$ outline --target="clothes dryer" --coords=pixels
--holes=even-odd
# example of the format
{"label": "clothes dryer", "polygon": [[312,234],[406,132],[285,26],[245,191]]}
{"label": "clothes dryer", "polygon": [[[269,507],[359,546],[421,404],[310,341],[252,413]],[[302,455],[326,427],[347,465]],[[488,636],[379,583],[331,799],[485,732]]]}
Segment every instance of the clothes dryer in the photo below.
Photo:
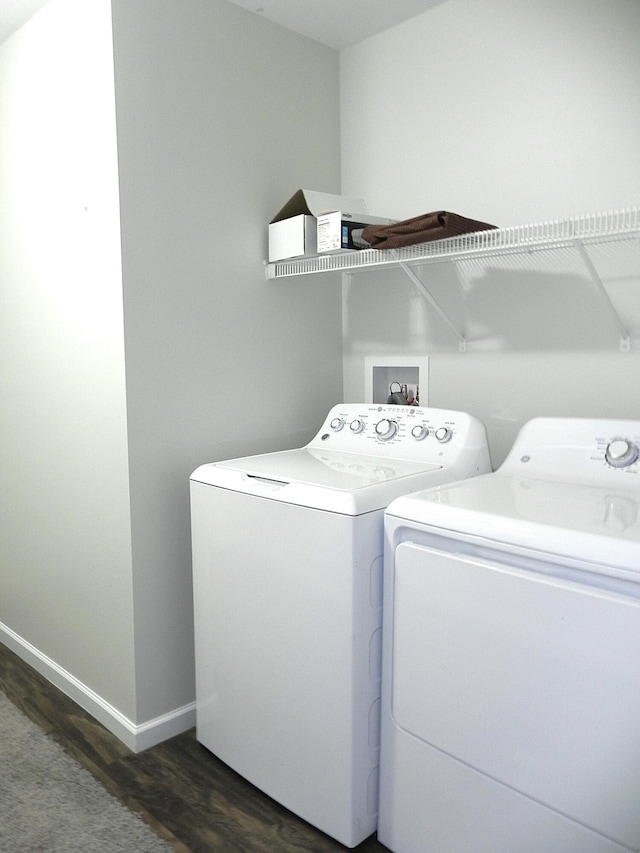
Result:
{"label": "clothes dryer", "polygon": [[210,751],[281,804],[346,845],[353,847],[375,830],[377,818],[382,590],[383,512],[389,502],[403,493],[490,471],[489,453],[483,424],[466,413],[419,407],[342,403],[331,410],[315,438],[304,448],[203,465],[191,477],[191,496],[195,622],[197,739]]}
{"label": "clothes dryer", "polygon": [[640,850],[640,667],[637,654],[640,642],[640,423],[629,420],[535,419],[523,427],[505,463],[494,473],[394,500],[386,511],[381,772],[378,839],[395,853],[620,853]]}

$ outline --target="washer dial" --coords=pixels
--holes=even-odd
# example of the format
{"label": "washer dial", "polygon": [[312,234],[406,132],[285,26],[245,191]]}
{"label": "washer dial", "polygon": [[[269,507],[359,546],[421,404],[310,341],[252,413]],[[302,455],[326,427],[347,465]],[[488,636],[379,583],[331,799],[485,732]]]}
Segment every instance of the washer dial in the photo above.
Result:
{"label": "washer dial", "polygon": [[448,442],[452,436],[452,431],[445,427],[439,427],[435,432],[435,436],[438,441],[442,443]]}
{"label": "washer dial", "polygon": [[365,429],[365,424],[362,420],[358,419],[354,419],[354,420],[350,422],[349,427],[350,431],[355,434],[361,433]]}
{"label": "washer dial", "polygon": [[637,461],[639,454],[638,446],[627,440],[618,438],[611,441],[606,448],[605,458],[608,464],[616,468],[625,468]]}
{"label": "washer dial", "polygon": [[375,434],[383,441],[389,441],[397,433],[398,427],[396,422],[388,418],[384,418],[375,425]]}
{"label": "washer dial", "polygon": [[429,431],[427,427],[423,425],[417,425],[412,428],[411,433],[412,436],[415,440],[420,441],[427,437],[429,433]]}
{"label": "washer dial", "polygon": [[333,431],[338,432],[344,427],[345,421],[343,418],[337,417],[332,419],[330,423],[330,427]]}

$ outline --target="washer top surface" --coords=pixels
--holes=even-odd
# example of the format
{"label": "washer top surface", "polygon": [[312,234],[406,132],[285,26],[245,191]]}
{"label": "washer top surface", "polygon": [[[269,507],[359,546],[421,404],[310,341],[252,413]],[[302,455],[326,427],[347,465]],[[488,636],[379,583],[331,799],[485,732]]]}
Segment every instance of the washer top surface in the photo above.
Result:
{"label": "washer top surface", "polygon": [[397,496],[433,485],[479,474],[491,470],[485,428],[477,419],[465,413],[419,407],[366,404],[341,404],[331,410],[314,439],[305,447],[201,465],[190,477],[194,481],[291,503],[353,515],[381,509]]}
{"label": "washer top surface", "polygon": [[429,463],[339,451],[323,450],[310,447],[296,449],[220,462],[217,467],[246,473],[250,476],[276,480],[291,480],[307,486],[314,486],[342,491],[355,491],[393,479],[400,479],[421,473],[438,470],[443,466]]}
{"label": "washer top surface", "polygon": [[640,464],[636,451],[640,443],[640,422],[575,419],[535,419],[523,427],[509,455],[498,471],[464,482],[430,488],[396,500],[387,508],[387,516],[449,535],[463,535],[487,542],[518,546],[543,554],[601,564],[604,571],[618,569],[631,573],[636,581],[640,572]]}

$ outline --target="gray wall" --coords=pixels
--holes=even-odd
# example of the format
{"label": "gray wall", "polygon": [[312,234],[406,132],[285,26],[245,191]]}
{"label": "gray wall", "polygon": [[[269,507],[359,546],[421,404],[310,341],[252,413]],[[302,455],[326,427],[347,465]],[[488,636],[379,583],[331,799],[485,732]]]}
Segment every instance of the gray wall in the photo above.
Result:
{"label": "gray wall", "polygon": [[339,191],[339,140],[338,55],[221,0],[51,0],[43,10],[0,48],[0,111],[2,180],[0,214],[12,233],[11,247],[0,252],[3,336],[3,486],[0,620],[4,638],[135,746],[145,745],[172,715],[186,725],[194,697],[188,475],[201,462],[304,444],[342,393],[340,282],[319,288],[312,282],[266,282],[263,268],[268,220],[299,186]]}
{"label": "gray wall", "polygon": [[4,638],[39,656],[52,678],[71,676],[131,720],[135,713],[131,536],[129,504],[124,350],[113,73],[109,3],[78,0],[53,0],[31,22],[0,47],[0,442],[0,621]]}
{"label": "gray wall", "polygon": [[[639,113],[640,70],[637,47],[640,36],[640,5],[634,0],[561,0],[448,0],[431,11],[341,52],[341,92],[343,193],[363,195],[373,213],[402,219],[442,208],[504,227],[639,205],[640,201]],[[364,357],[374,354],[411,354],[430,357],[430,405],[471,411],[487,423],[494,465],[502,461],[523,422],[536,415],[640,418],[637,377],[640,372],[640,259],[636,242],[619,252],[596,251],[593,259],[632,338],[632,352],[619,352],[619,336],[579,257],[572,251],[475,263],[423,267],[421,276],[469,339],[468,352],[458,354],[457,341],[402,272],[354,275],[344,292],[345,399],[360,400],[364,386]]]}
{"label": "gray wall", "polygon": [[114,0],[113,7],[122,236],[128,425],[134,571],[133,581],[138,713],[145,720],[159,707],[171,708],[193,695],[188,486],[188,474],[202,462],[293,446],[309,440],[327,411],[342,396],[341,303],[339,284],[321,290],[309,282],[266,283],[264,274],[267,222],[298,186],[339,188],[338,55],[221,0]]}

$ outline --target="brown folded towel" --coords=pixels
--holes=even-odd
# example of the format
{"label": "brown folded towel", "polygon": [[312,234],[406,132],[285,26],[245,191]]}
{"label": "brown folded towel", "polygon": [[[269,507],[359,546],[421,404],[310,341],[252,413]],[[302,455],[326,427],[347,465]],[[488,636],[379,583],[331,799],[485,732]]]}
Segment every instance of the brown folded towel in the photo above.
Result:
{"label": "brown folded towel", "polygon": [[375,225],[366,226],[361,237],[375,249],[393,249],[411,245],[443,239],[462,234],[498,228],[497,226],[470,219],[445,211],[436,211],[392,224],[387,226]]}

